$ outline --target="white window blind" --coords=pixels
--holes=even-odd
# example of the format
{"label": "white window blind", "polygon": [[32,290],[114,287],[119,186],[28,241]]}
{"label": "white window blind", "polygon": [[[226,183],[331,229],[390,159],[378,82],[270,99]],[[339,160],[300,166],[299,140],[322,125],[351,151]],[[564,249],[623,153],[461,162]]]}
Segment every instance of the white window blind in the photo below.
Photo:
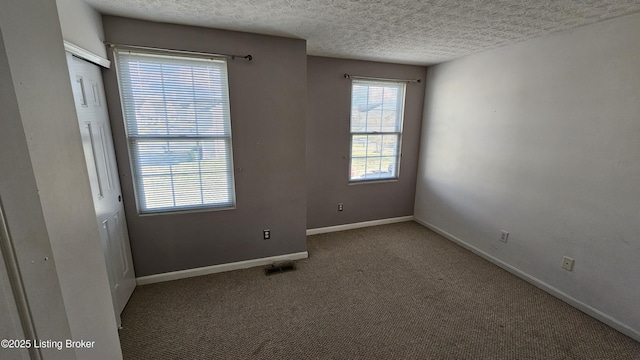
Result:
{"label": "white window blind", "polygon": [[231,208],[235,204],[230,117],[226,60],[172,56],[116,49],[116,62],[129,150],[135,186],[138,209],[140,213],[145,213],[212,208]]}
{"label": "white window blind", "polygon": [[353,79],[352,84],[351,115],[350,119],[351,136],[350,181],[355,182],[386,179],[397,179],[399,172],[401,141],[404,110],[405,82],[358,80]]}

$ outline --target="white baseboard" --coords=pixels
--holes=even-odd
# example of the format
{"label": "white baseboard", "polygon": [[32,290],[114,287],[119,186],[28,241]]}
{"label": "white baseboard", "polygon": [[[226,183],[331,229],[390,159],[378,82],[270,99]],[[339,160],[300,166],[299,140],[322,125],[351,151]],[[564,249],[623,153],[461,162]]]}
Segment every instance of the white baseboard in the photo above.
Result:
{"label": "white baseboard", "polygon": [[320,228],[308,229],[306,231],[306,236],[340,231],[342,231],[373,226],[402,222],[415,220],[413,216],[403,216],[405,217],[400,217],[384,219],[361,222],[334,226]]}
{"label": "white baseboard", "polygon": [[639,342],[640,342],[640,332],[602,312],[576,299],[556,288],[526,273],[471,245],[447,232],[419,218],[415,218],[414,220],[424,226],[455,243],[511,273],[565,302],[583,312],[602,322]]}
{"label": "white baseboard", "polygon": [[184,270],[164,273],[140,277],[136,278],[137,285],[142,285],[168,281],[192,277],[217,273],[235,270],[268,265],[280,262],[304,259],[308,258],[308,252],[304,252],[294,253],[269,257],[236,262]]}

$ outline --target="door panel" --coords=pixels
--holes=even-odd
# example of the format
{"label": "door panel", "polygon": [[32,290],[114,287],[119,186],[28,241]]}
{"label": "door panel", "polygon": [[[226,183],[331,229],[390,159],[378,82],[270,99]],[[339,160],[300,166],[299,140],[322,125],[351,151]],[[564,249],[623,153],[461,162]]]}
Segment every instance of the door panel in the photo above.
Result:
{"label": "door panel", "polygon": [[[107,157],[108,153],[108,149],[104,147],[108,144],[106,139],[104,125],[100,125],[99,131],[100,133],[100,140],[101,138],[100,144],[102,145],[102,149],[101,149],[103,157],[103,163],[109,164],[109,160]],[[106,174],[105,172],[105,177],[109,191],[114,189],[113,184],[113,180],[112,175],[111,166],[106,166],[105,168]]]}
{"label": "door panel", "polygon": [[[115,234],[118,238],[117,244],[121,245],[125,243],[123,230],[127,227],[122,225],[119,214],[117,213],[112,214],[114,226]],[[125,276],[125,274],[129,273],[129,264],[127,260],[128,255],[123,246],[118,246],[118,253],[120,257],[120,263],[121,265],[120,270],[121,276]]]}
{"label": "door panel", "polygon": [[99,169],[100,167],[97,161],[98,159],[95,144],[92,126],[90,121],[85,121],[83,130],[87,140],[85,141],[83,136],[83,144],[85,148],[85,156],[87,163],[88,170],[90,173],[90,180],[92,184],[92,189],[99,200],[104,197],[102,189],[102,178],[99,173]]}
{"label": "door panel", "polygon": [[115,289],[118,288],[116,280],[116,276],[113,267],[114,267],[111,258],[110,259],[112,252],[111,247],[112,247],[111,243],[109,227],[109,223],[108,218],[102,221],[99,231],[101,239],[102,246],[106,262],[110,288],[115,311],[119,308],[119,301]]}
{"label": "door panel", "polygon": [[135,276],[127,228],[121,196],[121,192],[113,144],[100,69],[95,65],[67,53],[67,59],[71,76],[76,107],[88,172],[91,185],[98,226],[105,257],[116,317],[120,326],[120,315],[135,287]]}

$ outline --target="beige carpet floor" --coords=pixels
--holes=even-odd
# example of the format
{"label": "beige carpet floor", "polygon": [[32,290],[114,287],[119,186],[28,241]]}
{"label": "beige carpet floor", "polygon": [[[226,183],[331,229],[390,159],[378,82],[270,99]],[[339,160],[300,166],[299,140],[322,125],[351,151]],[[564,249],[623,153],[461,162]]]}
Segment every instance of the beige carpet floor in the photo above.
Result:
{"label": "beige carpet floor", "polygon": [[312,236],[308,237],[309,259],[297,261],[297,271],[265,276],[262,267],[143,286],[136,289],[122,316],[121,342],[125,359],[491,359],[640,359],[640,343],[633,340],[414,222],[401,223]]}

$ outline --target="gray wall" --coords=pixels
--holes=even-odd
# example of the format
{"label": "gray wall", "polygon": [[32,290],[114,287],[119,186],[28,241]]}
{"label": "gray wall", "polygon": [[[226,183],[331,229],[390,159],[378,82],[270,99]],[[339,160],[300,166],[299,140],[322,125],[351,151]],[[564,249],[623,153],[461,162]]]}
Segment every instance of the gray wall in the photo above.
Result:
{"label": "gray wall", "polygon": [[[424,102],[426,67],[308,56],[307,86],[308,90],[307,129],[307,228],[316,228],[381,219],[413,215],[416,173],[418,156],[419,136]],[[409,79],[423,79],[422,83],[407,83],[400,175],[399,181],[349,185],[350,124],[351,82],[342,76],[346,74],[384,78]],[[341,213],[337,211],[337,203],[344,203],[344,209]]]}
{"label": "gray wall", "polygon": [[106,59],[106,49],[103,43],[104,37],[101,19],[101,15],[83,0],[56,0],[60,24],[64,40],[70,42]]}
{"label": "gray wall", "polygon": [[[28,295],[31,305],[46,324],[38,334],[44,339],[84,339],[96,341],[96,349],[74,351],[78,359],[121,359],[121,353],[102,249],[96,225],[89,183],[73,99],[55,2],[34,0],[3,2],[0,23],[13,89],[5,82],[7,74],[3,74],[3,95],[6,87],[15,94],[14,100],[9,99],[9,114],[2,118],[2,183],[3,201],[6,201],[8,222],[15,242],[20,245],[20,267],[24,274],[39,273],[36,284]],[[74,354],[54,350],[49,356],[53,358],[74,358]],[[51,278],[55,273],[58,278],[59,290],[54,289],[58,285]],[[66,315],[60,308],[60,292]],[[6,99],[1,105],[4,112]]]}
{"label": "gray wall", "polygon": [[[254,61],[230,60],[228,64],[237,207],[233,210],[146,216],[137,216],[115,69],[103,72],[106,90],[136,273],[139,276],[306,251],[305,119],[306,113],[306,44],[304,40],[291,39],[194,27],[148,22],[107,16],[102,18],[106,38],[109,42],[216,53],[253,54]],[[271,240],[263,240],[261,230],[271,228]]]}
{"label": "gray wall", "polygon": [[[640,40],[640,13],[580,28],[560,34],[491,51],[432,67],[429,72],[415,210],[416,217],[441,229],[483,252],[550,286],[602,314],[602,318],[640,340],[640,277],[640,190]],[[575,259],[574,272],[567,272],[560,267],[564,255]],[[508,243],[498,242],[500,228],[510,232]]]}
{"label": "gray wall", "polygon": [[[29,300],[34,323],[39,335],[44,339],[53,339],[70,337],[70,331],[56,270],[48,235],[37,192],[37,188],[30,158],[12,78],[2,35],[2,28],[0,31],[0,197],[14,249],[17,262],[20,268],[26,294]],[[11,256],[11,254],[3,254],[0,248],[0,298],[0,339],[25,339],[3,256]],[[28,351],[0,349],[0,358],[5,359],[29,359]],[[59,351],[53,350],[43,353],[47,359],[75,359],[73,350]],[[49,257],[50,261],[44,261],[44,257]]]}

